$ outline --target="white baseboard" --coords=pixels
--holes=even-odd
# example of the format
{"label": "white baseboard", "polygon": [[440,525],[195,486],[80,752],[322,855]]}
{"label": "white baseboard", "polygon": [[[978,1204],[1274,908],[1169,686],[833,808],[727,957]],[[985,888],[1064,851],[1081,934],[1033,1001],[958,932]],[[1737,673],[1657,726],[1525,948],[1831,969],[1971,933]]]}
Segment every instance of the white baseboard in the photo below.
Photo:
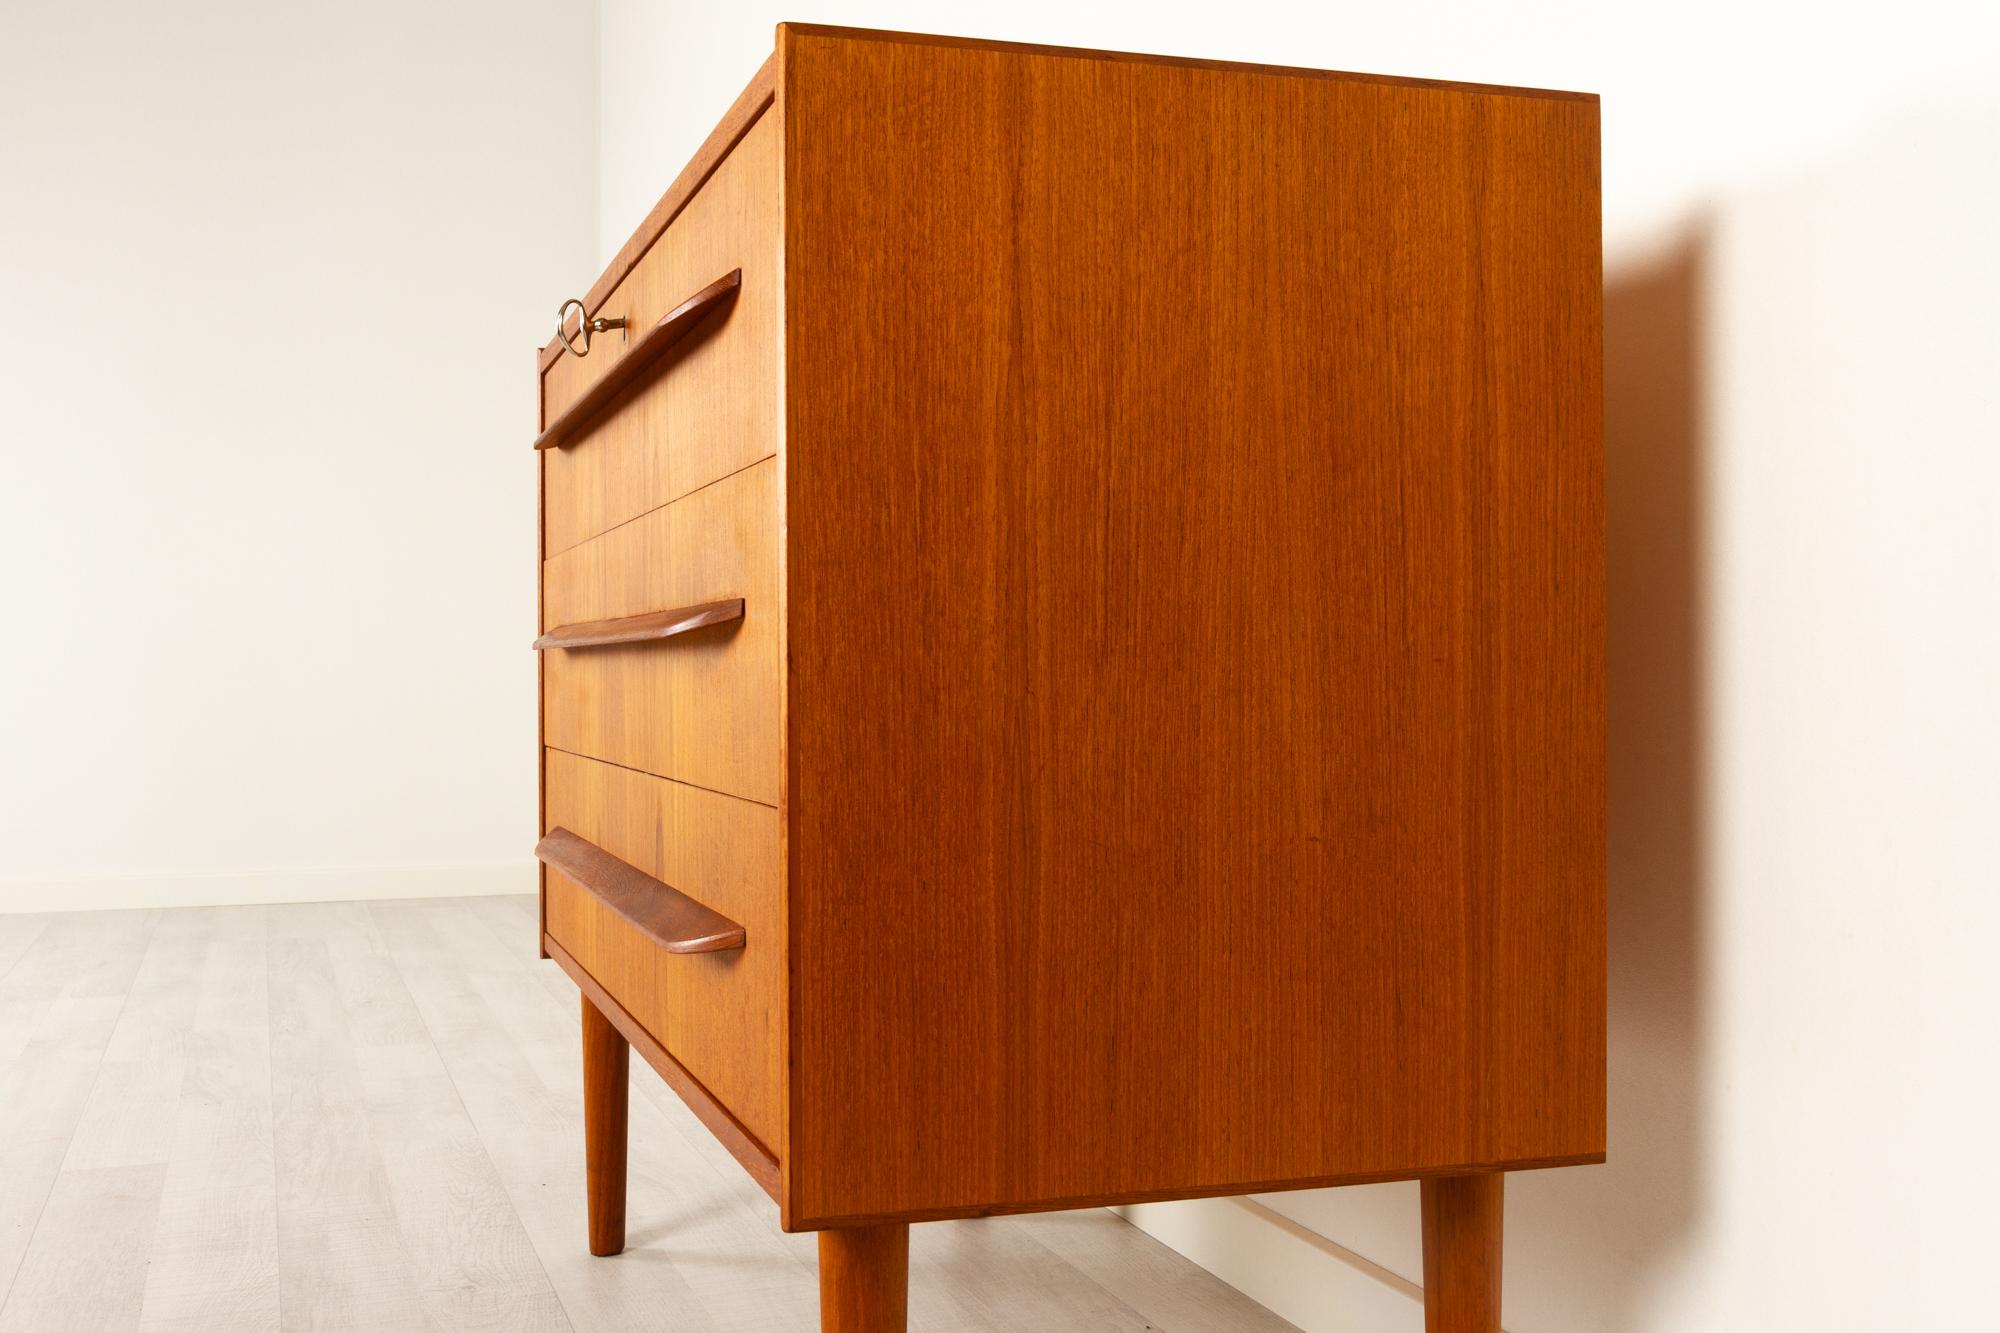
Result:
{"label": "white baseboard", "polygon": [[1113,1211],[1307,1333],[1422,1333],[1424,1320],[1421,1288],[1246,1197],[1123,1206]]}
{"label": "white baseboard", "polygon": [[188,874],[0,880],[0,914],[466,896],[531,893],[537,888],[536,861],[524,859],[486,863],[228,871]]}

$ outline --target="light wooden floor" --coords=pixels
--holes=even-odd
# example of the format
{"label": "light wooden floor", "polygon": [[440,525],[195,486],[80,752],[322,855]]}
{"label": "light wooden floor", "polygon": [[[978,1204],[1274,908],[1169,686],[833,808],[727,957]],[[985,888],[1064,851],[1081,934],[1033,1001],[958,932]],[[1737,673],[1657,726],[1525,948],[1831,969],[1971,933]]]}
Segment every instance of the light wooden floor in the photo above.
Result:
{"label": "light wooden floor", "polygon": [[[815,1239],[779,1232],[775,1208],[638,1059],[634,1063],[629,1246],[623,1257],[595,1261],[585,1252],[577,991],[552,964],[534,960],[531,897],[0,917],[0,1333],[120,1329],[533,1329],[816,1330]],[[1293,1328],[1109,1213],[1093,1211],[913,1227],[911,1326],[927,1330],[1279,1330]]]}

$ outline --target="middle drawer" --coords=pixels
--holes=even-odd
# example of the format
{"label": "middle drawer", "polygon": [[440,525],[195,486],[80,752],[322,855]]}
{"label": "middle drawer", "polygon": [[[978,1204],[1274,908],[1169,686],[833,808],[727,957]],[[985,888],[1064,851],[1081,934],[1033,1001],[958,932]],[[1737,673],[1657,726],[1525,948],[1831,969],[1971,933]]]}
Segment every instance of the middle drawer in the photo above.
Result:
{"label": "middle drawer", "polygon": [[549,558],[544,567],[543,630],[742,598],[742,618],[653,641],[544,651],[544,743],[553,747],[776,807],[779,784],[779,690],[776,505],[776,461],[773,457]]}

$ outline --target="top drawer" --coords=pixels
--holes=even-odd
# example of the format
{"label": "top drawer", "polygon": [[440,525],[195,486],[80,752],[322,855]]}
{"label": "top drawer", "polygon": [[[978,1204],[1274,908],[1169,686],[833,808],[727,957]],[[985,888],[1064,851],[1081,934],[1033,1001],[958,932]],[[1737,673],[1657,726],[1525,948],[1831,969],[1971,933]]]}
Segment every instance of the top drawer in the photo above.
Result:
{"label": "top drawer", "polygon": [[733,301],[701,323],[644,382],[566,447],[544,451],[545,553],[548,557],[775,453],[780,269],[778,119],[767,113],[758,120],[594,314],[628,319],[627,329],[594,335],[588,356],[561,355],[542,376],[543,420],[551,421],[618,361],[644,331],[695,293],[736,268],[743,276]]}

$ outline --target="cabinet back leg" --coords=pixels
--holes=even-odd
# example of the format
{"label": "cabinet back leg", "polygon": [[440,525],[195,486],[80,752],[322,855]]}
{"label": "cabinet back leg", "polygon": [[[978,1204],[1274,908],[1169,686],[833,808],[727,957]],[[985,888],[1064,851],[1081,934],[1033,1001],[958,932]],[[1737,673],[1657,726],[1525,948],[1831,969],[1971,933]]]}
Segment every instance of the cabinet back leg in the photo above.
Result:
{"label": "cabinet back leg", "polygon": [[896,1224],[823,1230],[819,1234],[821,1333],[903,1333],[907,1325],[908,1224]]}
{"label": "cabinet back leg", "polygon": [[1504,1175],[1493,1173],[1424,1179],[1421,1184],[1423,1263],[1426,1333],[1500,1333]]}
{"label": "cabinet back leg", "polygon": [[629,1044],[586,995],[582,999],[582,1037],[589,1252],[598,1256],[616,1255],[624,1249],[627,1172],[629,1072]]}

